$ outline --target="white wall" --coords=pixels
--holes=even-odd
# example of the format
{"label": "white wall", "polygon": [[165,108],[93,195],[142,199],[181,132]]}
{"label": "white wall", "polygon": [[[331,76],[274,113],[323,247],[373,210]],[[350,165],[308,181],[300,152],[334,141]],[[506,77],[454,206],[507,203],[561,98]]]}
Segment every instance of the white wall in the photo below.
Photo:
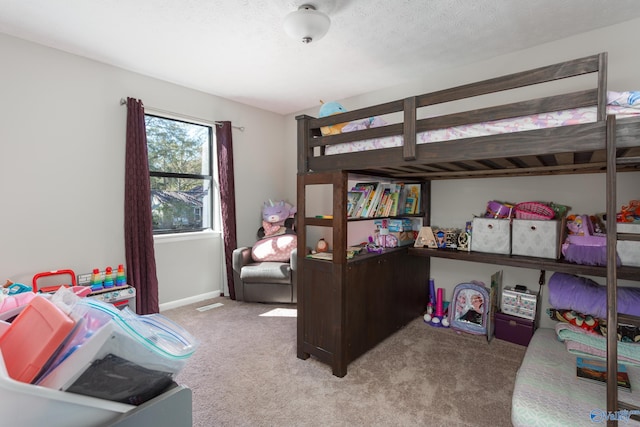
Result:
{"label": "white wall", "polygon": [[[124,168],[126,109],[118,103],[121,98],[132,97],[142,99],[146,106],[208,121],[229,120],[235,125],[246,127],[244,132],[233,130],[237,201],[238,242],[242,245],[253,243],[259,226],[262,201],[271,198],[285,198],[283,162],[284,142],[284,120],[282,116],[62,52],[1,34],[2,65],[0,69],[0,117],[0,265],[0,278],[30,284],[35,273],[68,268],[78,273],[90,272],[93,268],[124,263],[123,222]],[[206,239],[162,241],[156,244],[160,304],[166,304],[218,293],[222,290],[220,236],[212,232]]]}
{"label": "white wall", "polygon": [[[123,223],[124,150],[126,109],[118,104],[120,98],[129,96],[142,99],[147,106],[210,121],[228,120],[247,129],[243,132],[233,130],[238,234],[238,245],[252,245],[259,226],[261,203],[269,198],[296,202],[296,131],[295,114],[285,117],[0,34],[2,62],[0,69],[0,115],[0,224],[0,277],[28,284],[37,272],[68,268],[80,272],[124,262]],[[636,20],[460,68],[420,76],[407,84],[340,101],[349,110],[603,51],[609,51],[609,89],[640,89],[640,78],[636,78],[640,59],[635,53],[636,30],[640,20]],[[443,181],[433,183],[434,223],[454,225],[483,209],[488,199],[543,198],[569,204],[576,209],[599,211],[604,207],[604,176],[591,176],[584,178],[570,177]],[[156,244],[161,304],[166,305],[221,291],[219,236],[211,236],[210,242],[173,240]],[[488,278],[494,267],[434,259],[432,272],[438,284],[450,292],[456,283],[473,278]],[[627,174],[620,181],[620,202],[639,197],[637,188],[638,174]],[[537,272],[505,268],[506,283],[537,283]],[[183,268],[183,254],[192,252],[212,262],[197,268]],[[319,106],[301,113],[317,116]]]}
{"label": "white wall", "polygon": [[[537,67],[606,51],[609,59],[608,86],[609,90],[640,90],[639,66],[640,58],[636,53],[637,30],[640,20],[633,21],[605,28],[512,54],[490,59],[460,68],[431,73],[406,84],[340,101],[348,111],[380,103]],[[484,211],[487,201],[494,199],[516,202],[531,200],[546,200],[571,206],[573,213],[589,213],[605,211],[605,178],[603,174],[548,177],[501,178],[436,181],[432,182],[432,224],[442,226],[463,227],[466,220]],[[522,284],[537,290],[539,271],[438,259],[433,259],[431,273],[435,280],[436,286],[445,288],[445,298],[451,295],[456,284],[472,280],[481,280],[489,283],[490,275],[499,269],[504,269],[504,285]],[[640,197],[640,173],[626,173],[619,176],[618,183],[618,205]],[[295,115],[306,114],[317,117],[319,107],[288,116],[286,124],[287,143],[292,147],[296,147]],[[296,174],[295,156],[290,155],[288,174]],[[543,309],[548,308],[548,293],[545,287]],[[543,318],[542,325],[547,326],[552,324],[550,320]],[[289,186],[288,190],[294,195],[295,187]],[[593,278],[600,283],[604,283],[604,278]],[[547,271],[547,280],[551,273]]]}

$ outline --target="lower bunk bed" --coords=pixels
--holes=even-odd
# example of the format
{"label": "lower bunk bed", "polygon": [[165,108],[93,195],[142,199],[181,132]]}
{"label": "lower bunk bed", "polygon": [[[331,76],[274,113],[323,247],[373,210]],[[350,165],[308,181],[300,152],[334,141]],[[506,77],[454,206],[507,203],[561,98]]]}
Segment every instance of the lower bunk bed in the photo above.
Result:
{"label": "lower bunk bed", "polygon": [[[539,328],[534,334],[530,342],[521,366],[517,374],[512,400],[511,418],[514,427],[535,426],[591,426],[599,424],[606,425],[607,415],[606,385],[578,378],[576,374],[576,355],[568,351],[564,343],[559,340],[555,329],[549,328]],[[632,391],[619,391],[619,399],[626,403],[640,405],[640,366],[626,364]],[[627,424],[640,426],[640,422],[628,418],[629,413],[618,411],[620,425]]]}

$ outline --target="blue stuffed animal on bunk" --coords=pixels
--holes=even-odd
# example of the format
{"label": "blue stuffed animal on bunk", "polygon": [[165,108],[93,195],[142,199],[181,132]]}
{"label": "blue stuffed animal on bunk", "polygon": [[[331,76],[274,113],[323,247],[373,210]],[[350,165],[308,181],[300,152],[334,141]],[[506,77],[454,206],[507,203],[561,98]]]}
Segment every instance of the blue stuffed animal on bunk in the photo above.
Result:
{"label": "blue stuffed animal on bunk", "polygon": [[[321,132],[323,136],[332,135],[336,135],[345,132],[349,132],[383,126],[387,124],[384,120],[378,117],[371,117],[360,120],[357,120],[349,122],[340,123],[328,126],[321,126]],[[325,103],[321,101],[322,105],[319,112],[319,117],[322,118],[337,114],[348,112],[340,103],[333,101]]]}

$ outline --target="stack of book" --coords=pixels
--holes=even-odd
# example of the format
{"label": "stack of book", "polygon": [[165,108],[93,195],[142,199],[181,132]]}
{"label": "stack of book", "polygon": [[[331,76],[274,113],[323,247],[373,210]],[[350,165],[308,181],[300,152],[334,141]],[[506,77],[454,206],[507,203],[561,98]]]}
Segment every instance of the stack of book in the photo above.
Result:
{"label": "stack of book", "polygon": [[410,215],[420,213],[420,204],[421,184],[388,183],[374,182],[356,183],[347,194],[347,218],[364,218],[385,217],[403,215]]}
{"label": "stack of book", "polygon": [[[606,385],[607,379],[607,373],[606,362],[603,360],[581,357],[576,357],[576,371],[578,378],[601,383]],[[626,366],[622,364],[617,364],[617,380],[618,388],[621,390],[631,391],[631,386]]]}

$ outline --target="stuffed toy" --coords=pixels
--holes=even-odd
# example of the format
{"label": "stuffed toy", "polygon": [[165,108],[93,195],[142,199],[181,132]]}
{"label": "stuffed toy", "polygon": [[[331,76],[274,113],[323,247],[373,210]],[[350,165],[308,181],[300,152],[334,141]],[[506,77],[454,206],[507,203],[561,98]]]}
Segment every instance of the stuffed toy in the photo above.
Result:
{"label": "stuffed toy", "polygon": [[295,234],[295,218],[296,208],[284,201],[276,202],[269,200],[263,204],[262,213],[262,226],[258,231],[258,242],[252,247],[252,257],[254,261],[259,262],[268,261],[281,262],[285,262],[289,260],[291,253],[297,246],[297,237]]}
{"label": "stuffed toy", "polygon": [[[337,114],[343,113],[347,111],[342,105],[337,102],[333,101],[325,103],[321,101],[322,105],[319,112],[319,117],[321,118],[326,117]],[[342,133],[342,128],[348,123],[340,123],[334,125],[321,127],[321,132],[323,136],[330,135],[334,135]]]}
{"label": "stuffed toy", "polygon": [[289,204],[284,201],[274,203],[271,199],[264,203],[262,210],[262,226],[258,231],[258,238],[261,239],[265,237],[283,234],[294,234],[296,207]]}
{"label": "stuffed toy", "polygon": [[640,201],[636,200],[631,200],[628,206],[622,206],[621,212],[617,214],[617,222],[625,222],[634,223],[640,222]]}
{"label": "stuffed toy", "polygon": [[[339,133],[361,130],[383,126],[387,124],[384,120],[378,117],[371,117],[365,119],[342,123],[329,126],[325,126],[321,127],[321,132],[323,136],[341,134]],[[342,105],[337,102],[333,101],[326,103],[321,101],[322,105],[320,109],[319,116],[321,118],[330,116],[336,114],[343,113],[347,111]]]}

